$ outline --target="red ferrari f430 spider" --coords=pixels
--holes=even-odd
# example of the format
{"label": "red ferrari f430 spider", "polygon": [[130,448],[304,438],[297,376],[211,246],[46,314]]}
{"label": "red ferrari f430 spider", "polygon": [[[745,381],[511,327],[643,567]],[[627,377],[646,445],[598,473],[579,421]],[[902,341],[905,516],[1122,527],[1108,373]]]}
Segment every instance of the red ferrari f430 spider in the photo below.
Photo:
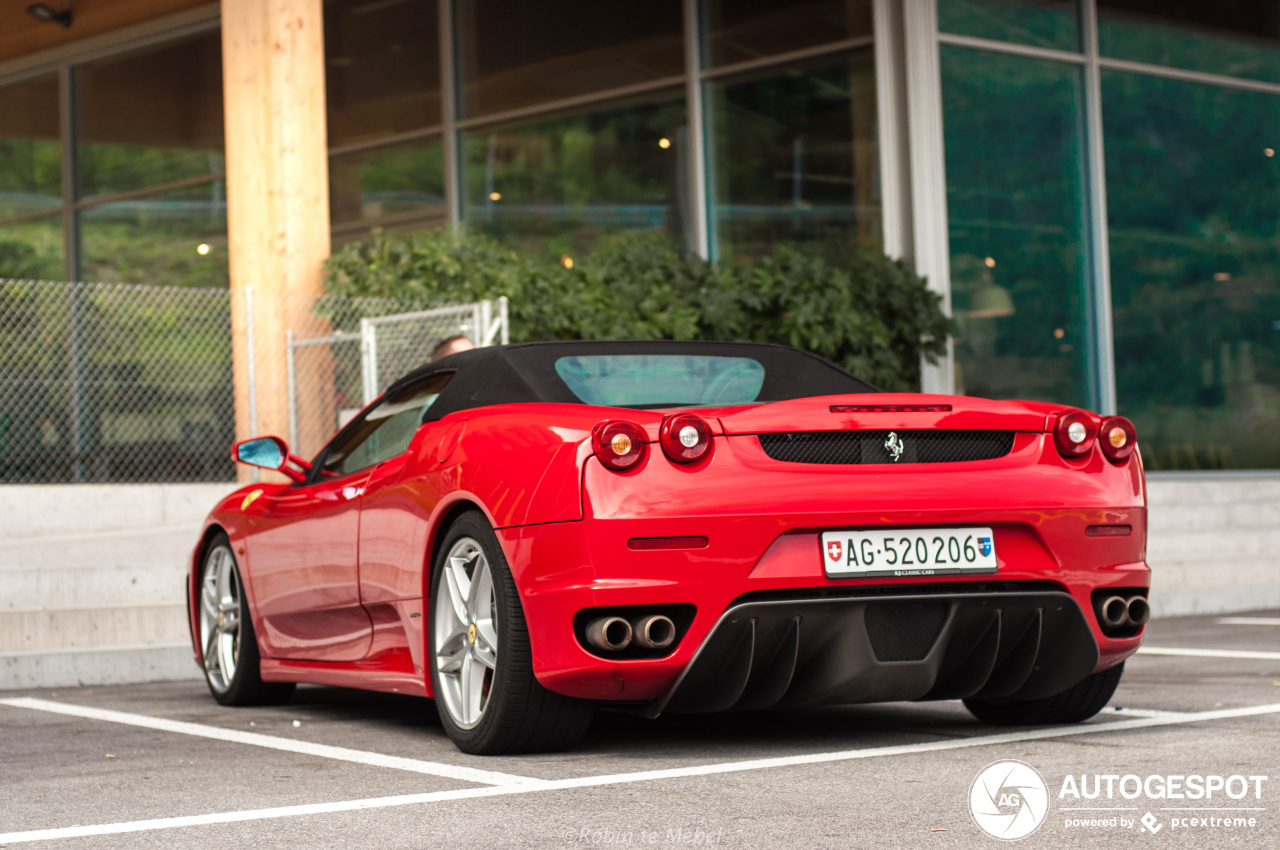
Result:
{"label": "red ferrari f430 spider", "polygon": [[447,735],[465,752],[497,753],[569,747],[579,740],[601,705],[645,715],[958,698],[983,722],[1044,725],[1086,720],[1107,704],[1149,618],[1144,476],[1131,422],[1054,404],[879,391],[820,357],[782,346],[703,342],[548,342],[483,348],[455,354],[404,376],[345,426],[310,460],[298,458],[275,436],[242,441],[232,449],[236,461],[281,472],[286,480],[243,486],[213,509],[193,553],[188,589],[193,646],[214,698],[228,706],[282,701],[300,681],[433,697]]}

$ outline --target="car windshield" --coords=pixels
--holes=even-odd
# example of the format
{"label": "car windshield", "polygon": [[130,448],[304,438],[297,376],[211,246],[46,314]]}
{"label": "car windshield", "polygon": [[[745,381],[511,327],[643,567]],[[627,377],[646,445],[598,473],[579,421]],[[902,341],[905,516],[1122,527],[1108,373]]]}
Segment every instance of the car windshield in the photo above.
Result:
{"label": "car windshield", "polygon": [[747,357],[713,356],[685,354],[566,355],[555,360],[556,373],[579,399],[586,404],[620,407],[651,407],[742,404],[756,401],[764,383],[765,367],[757,361]]}

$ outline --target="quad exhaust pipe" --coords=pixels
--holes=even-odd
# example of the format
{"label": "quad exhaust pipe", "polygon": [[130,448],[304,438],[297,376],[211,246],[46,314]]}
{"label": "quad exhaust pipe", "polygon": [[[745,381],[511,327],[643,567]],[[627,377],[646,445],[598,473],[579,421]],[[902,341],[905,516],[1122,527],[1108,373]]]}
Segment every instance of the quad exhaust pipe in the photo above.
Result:
{"label": "quad exhaust pipe", "polygon": [[1150,618],[1150,605],[1144,597],[1135,595],[1127,598],[1116,596],[1107,597],[1098,605],[1097,610],[1099,619],[1103,625],[1113,629],[1117,629],[1129,626],[1140,627],[1146,624]]}
{"label": "quad exhaust pipe", "polygon": [[632,641],[633,635],[633,627],[626,619],[616,616],[607,616],[595,619],[587,625],[585,634],[587,642],[597,649],[608,651],[620,651],[628,647]]}
{"label": "quad exhaust pipe", "polygon": [[674,622],[668,617],[664,615],[649,615],[636,618],[632,621],[635,644],[643,648],[653,650],[661,650],[670,647],[675,640],[676,630]]}
{"label": "quad exhaust pipe", "polygon": [[620,616],[601,616],[587,624],[585,631],[586,641],[593,647],[606,652],[619,652],[633,644],[646,650],[662,650],[672,646],[676,637],[676,627],[672,619],[664,615],[641,615],[628,620]]}

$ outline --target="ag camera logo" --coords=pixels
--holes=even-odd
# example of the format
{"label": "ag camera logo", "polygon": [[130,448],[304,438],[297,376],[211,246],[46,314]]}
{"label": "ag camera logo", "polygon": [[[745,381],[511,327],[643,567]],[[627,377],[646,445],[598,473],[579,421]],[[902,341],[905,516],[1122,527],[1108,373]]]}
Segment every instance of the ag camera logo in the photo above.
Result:
{"label": "ag camera logo", "polygon": [[969,793],[969,808],[975,823],[986,833],[1000,840],[1015,840],[1024,838],[1035,832],[1044,821],[1047,814],[1049,794],[1044,778],[1033,766],[1017,760],[1000,760],[989,765],[979,772],[971,785]]}

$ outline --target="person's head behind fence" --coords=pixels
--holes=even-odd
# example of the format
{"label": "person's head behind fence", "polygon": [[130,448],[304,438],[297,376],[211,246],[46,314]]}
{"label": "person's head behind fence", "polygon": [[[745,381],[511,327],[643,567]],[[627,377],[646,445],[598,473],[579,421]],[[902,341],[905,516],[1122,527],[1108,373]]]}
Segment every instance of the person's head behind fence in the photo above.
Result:
{"label": "person's head behind fence", "polygon": [[432,353],[431,358],[432,362],[436,361],[453,354],[475,348],[474,344],[465,335],[457,335],[444,340],[436,346]]}

